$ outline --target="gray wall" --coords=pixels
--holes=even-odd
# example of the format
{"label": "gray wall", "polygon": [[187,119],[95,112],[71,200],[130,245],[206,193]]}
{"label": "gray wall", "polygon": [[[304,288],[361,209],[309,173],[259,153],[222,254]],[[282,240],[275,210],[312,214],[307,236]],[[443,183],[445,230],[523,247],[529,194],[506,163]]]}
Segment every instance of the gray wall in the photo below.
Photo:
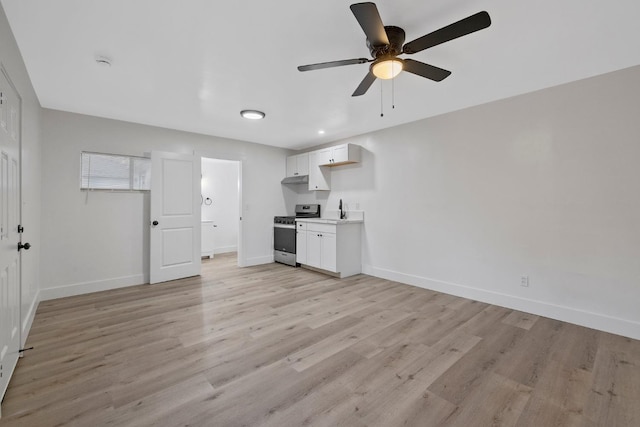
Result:
{"label": "gray wall", "polygon": [[[640,67],[636,67],[344,140],[363,146],[363,160],[360,164],[333,168],[331,193],[298,191],[298,202],[321,202],[324,209],[336,210],[341,197],[353,210],[358,203],[365,212],[363,260],[366,273],[519,309],[640,338],[640,261],[640,166]],[[529,275],[530,287],[520,287],[520,275]]]}
{"label": "gray wall", "polygon": [[38,300],[39,278],[39,262],[41,250],[40,218],[41,204],[41,108],[33,88],[15,40],[8,24],[4,10],[0,6],[0,61],[16,88],[22,100],[22,135],[21,139],[22,147],[22,224],[25,229],[22,241],[31,243],[33,247],[22,254],[22,289],[21,298],[22,336],[23,344],[26,337],[26,331],[29,327],[34,315]]}
{"label": "gray wall", "polygon": [[273,216],[285,214],[287,202],[280,182],[285,172],[286,150],[250,143],[46,109],[43,116],[43,127],[47,141],[43,151],[44,158],[43,167],[43,249],[47,255],[42,261],[41,275],[45,278],[40,289],[44,299],[148,282],[149,254],[149,193],[85,192],[79,190],[79,162],[81,150],[141,156],[154,150],[184,153],[195,153],[203,157],[241,161],[243,195],[243,260],[248,265],[271,262],[273,257],[272,240]]}

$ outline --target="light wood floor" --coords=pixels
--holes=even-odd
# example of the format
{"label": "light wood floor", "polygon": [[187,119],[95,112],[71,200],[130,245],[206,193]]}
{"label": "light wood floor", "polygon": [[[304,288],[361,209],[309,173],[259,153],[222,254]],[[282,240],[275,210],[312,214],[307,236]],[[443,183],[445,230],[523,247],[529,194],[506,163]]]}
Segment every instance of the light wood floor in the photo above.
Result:
{"label": "light wood floor", "polygon": [[44,302],[39,306],[27,345],[35,346],[20,361],[3,403],[2,426],[304,426],[538,426],[640,426],[640,342],[532,315],[362,275],[340,280],[311,271],[274,264],[243,269],[235,268],[235,256],[218,256],[203,264],[203,276],[152,286],[146,285]]}

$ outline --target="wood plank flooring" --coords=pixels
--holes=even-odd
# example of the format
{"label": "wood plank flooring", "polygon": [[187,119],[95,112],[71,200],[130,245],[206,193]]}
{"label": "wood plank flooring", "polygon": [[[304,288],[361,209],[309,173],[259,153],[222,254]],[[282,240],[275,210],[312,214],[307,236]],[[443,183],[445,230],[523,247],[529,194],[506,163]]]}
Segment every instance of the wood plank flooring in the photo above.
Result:
{"label": "wood plank flooring", "polygon": [[307,270],[274,264],[238,269],[234,253],[203,262],[203,276],[155,285],[145,285],[44,302],[39,306],[27,345],[36,347],[20,360],[2,406],[1,426],[385,426],[640,426],[640,342],[545,318],[363,275],[340,280]]}

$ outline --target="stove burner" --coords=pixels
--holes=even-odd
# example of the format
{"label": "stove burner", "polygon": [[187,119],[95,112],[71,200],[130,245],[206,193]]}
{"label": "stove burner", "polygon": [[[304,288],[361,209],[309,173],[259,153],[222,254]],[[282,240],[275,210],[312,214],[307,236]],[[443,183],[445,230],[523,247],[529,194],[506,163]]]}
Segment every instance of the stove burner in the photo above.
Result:
{"label": "stove burner", "polygon": [[276,224],[295,225],[295,216],[278,216],[274,217],[274,223]]}

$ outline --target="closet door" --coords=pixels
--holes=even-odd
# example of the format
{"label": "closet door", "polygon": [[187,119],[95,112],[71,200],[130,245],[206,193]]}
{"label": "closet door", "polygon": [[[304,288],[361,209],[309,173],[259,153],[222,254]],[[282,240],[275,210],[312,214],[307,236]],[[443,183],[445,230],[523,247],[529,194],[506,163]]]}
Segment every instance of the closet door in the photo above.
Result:
{"label": "closet door", "polygon": [[20,342],[20,254],[19,250],[20,236],[18,229],[20,218],[20,124],[21,102],[17,93],[11,84],[3,69],[0,69],[0,401],[3,397],[18,359]]}

